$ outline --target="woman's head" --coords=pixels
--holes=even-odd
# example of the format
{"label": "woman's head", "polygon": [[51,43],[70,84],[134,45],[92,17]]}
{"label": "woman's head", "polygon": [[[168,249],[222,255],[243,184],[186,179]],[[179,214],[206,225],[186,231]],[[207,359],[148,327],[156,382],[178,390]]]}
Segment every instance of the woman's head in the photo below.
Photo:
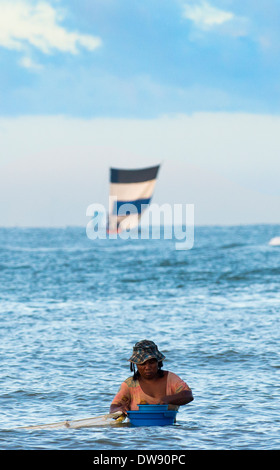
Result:
{"label": "woman's head", "polygon": [[[135,344],[133,348],[133,354],[129,360],[131,363],[130,368],[133,373],[134,371],[134,379],[138,379],[139,375],[148,379],[154,377],[157,373],[159,376],[163,376],[163,372],[161,370],[162,365],[162,361],[165,357],[158,349],[157,345],[152,341],[147,340],[143,340]],[[137,367],[137,373],[135,368],[135,364]]]}
{"label": "woman's head", "polygon": [[147,340],[143,340],[141,341],[136,343],[134,347],[133,348],[133,353],[129,360],[131,362],[135,364],[142,364],[149,359],[157,359],[157,361],[161,361],[166,358],[165,357],[158,349],[157,345],[152,341]]}

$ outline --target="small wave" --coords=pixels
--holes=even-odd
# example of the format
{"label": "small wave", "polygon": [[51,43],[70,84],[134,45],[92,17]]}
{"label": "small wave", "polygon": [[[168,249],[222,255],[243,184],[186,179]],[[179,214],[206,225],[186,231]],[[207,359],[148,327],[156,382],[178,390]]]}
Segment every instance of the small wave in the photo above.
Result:
{"label": "small wave", "polygon": [[189,263],[186,260],[176,261],[171,260],[167,259],[166,260],[162,260],[159,264],[160,267],[172,267],[181,266],[185,266]]}
{"label": "small wave", "polygon": [[18,396],[25,398],[37,397],[41,395],[41,393],[33,392],[28,392],[24,390],[20,389],[12,392],[7,392],[0,395],[0,398],[10,399],[14,398],[18,398]]}
{"label": "small wave", "polygon": [[125,278],[121,280],[121,282],[128,283],[135,283],[143,281],[140,279],[133,279]]}
{"label": "small wave", "polygon": [[247,246],[243,243],[231,243],[229,244],[228,244],[221,246],[221,249],[226,249],[239,248],[245,246]]}
{"label": "small wave", "polygon": [[0,267],[0,271],[9,270],[17,270],[32,269],[32,266],[28,264],[17,265],[1,264]]}
{"label": "small wave", "polygon": [[210,353],[206,352],[200,352],[201,358],[203,358],[203,361],[218,363],[223,363],[238,362],[238,363],[250,361],[255,358],[255,354],[254,353],[238,351],[234,349],[227,349],[222,351]]}
{"label": "small wave", "polygon": [[[57,399],[58,395],[57,392],[45,392],[43,393],[39,391],[26,390],[22,389],[19,389],[14,391],[6,392],[0,395],[0,398],[11,399],[19,399],[19,397],[24,400],[27,399],[32,399],[36,398],[42,400],[48,399],[50,398]],[[61,391],[60,394],[61,396]]]}
{"label": "small wave", "polygon": [[271,276],[279,276],[280,274],[280,268],[276,267],[278,268],[273,268],[269,269],[269,268],[256,269],[248,271],[245,271],[237,274],[233,274],[231,270],[231,272],[221,274],[218,279],[218,282],[222,280],[237,281],[239,281],[248,280],[252,278],[261,277],[265,282]]}
{"label": "small wave", "polygon": [[138,283],[150,281],[157,281],[158,279],[157,277],[149,276],[150,277],[138,278],[125,278],[121,279],[121,282],[128,283]]}

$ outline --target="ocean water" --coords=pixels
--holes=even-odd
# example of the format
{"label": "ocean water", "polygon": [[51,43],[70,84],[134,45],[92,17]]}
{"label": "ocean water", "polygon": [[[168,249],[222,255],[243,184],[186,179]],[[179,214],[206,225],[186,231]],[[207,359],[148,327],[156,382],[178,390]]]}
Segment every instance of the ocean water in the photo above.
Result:
{"label": "ocean water", "polygon": [[[280,226],[259,225],[226,227],[196,227],[194,247],[187,251],[176,251],[174,240],[89,240],[83,227],[42,229],[0,228],[0,375],[1,379],[0,402],[0,450],[122,450],[126,449],[167,450],[270,450],[279,448],[279,371],[280,248],[268,246],[269,239],[280,234]],[[143,339],[152,339],[166,356],[163,368],[175,372],[187,382],[193,391],[194,401],[180,409],[175,426],[134,428],[128,425],[113,426],[107,425],[92,428],[30,431],[17,429],[22,426],[85,418],[106,414],[120,383],[130,375],[128,360],[134,343]]]}

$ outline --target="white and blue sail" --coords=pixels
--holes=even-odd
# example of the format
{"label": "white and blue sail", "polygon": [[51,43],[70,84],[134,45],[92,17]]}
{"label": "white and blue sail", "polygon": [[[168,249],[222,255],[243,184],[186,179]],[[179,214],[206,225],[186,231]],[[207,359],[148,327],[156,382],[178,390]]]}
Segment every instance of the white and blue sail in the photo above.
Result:
{"label": "white and blue sail", "polygon": [[111,168],[110,173],[109,215],[107,229],[108,232],[120,232],[123,230],[130,230],[138,225],[141,217],[148,208],[152,198],[154,191],[160,165],[139,169],[123,169]]}

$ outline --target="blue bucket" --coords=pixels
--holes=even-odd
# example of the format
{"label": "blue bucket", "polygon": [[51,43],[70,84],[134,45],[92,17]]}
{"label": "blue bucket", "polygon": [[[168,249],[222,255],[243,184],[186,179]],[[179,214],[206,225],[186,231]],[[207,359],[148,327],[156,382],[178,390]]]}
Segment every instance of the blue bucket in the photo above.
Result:
{"label": "blue bucket", "polygon": [[176,410],[168,410],[168,405],[138,405],[139,409],[140,410],[130,411],[127,412],[130,422],[132,426],[159,426],[170,425],[174,424],[177,412]]}

